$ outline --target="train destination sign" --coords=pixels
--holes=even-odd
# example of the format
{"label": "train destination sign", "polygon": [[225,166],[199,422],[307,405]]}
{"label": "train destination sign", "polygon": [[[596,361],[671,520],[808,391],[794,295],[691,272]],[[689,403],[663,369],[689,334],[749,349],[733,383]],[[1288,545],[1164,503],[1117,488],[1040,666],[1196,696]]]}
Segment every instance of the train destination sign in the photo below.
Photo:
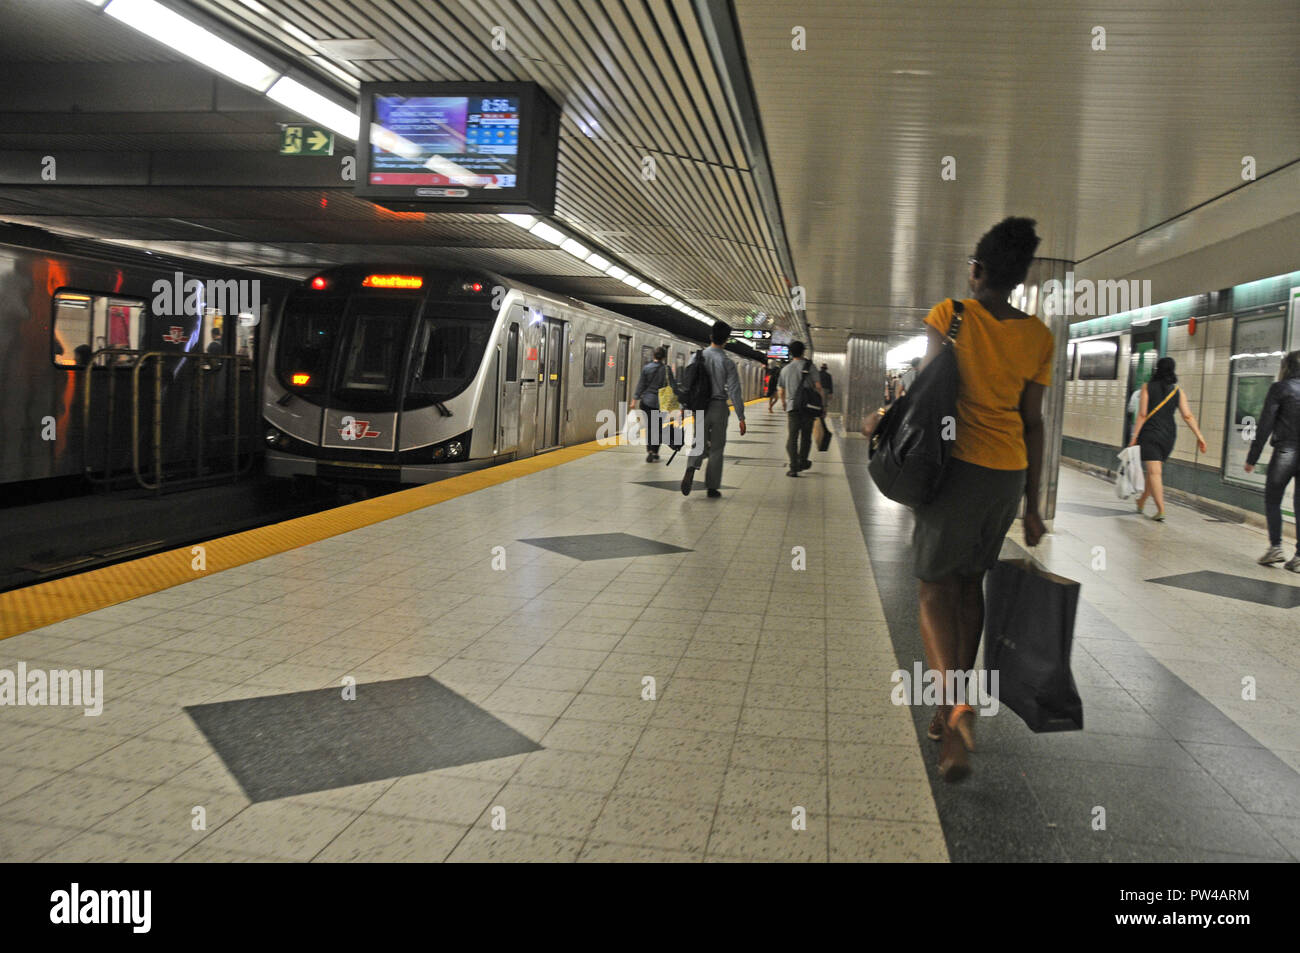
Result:
{"label": "train destination sign", "polygon": [[554,210],[555,172],[558,143],[559,109],[535,83],[363,83],[360,101],[361,134],[356,194],[393,210],[408,211],[536,212],[550,215]]}

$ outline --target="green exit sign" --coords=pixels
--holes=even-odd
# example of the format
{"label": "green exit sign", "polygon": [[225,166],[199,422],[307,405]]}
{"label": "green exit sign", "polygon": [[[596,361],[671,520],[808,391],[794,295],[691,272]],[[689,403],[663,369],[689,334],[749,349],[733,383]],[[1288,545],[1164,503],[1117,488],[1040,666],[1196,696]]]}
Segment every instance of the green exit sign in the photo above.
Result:
{"label": "green exit sign", "polygon": [[281,130],[280,155],[332,156],[334,147],[334,135],[332,131],[317,126],[298,124],[282,125]]}

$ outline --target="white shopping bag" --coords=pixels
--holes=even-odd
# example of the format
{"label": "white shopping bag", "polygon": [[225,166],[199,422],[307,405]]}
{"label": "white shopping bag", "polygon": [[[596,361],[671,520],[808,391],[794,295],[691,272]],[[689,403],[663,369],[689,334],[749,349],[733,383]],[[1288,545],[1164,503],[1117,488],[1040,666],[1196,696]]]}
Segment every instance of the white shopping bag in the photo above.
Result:
{"label": "white shopping bag", "polygon": [[1139,495],[1144,491],[1144,476],[1139,446],[1127,446],[1118,455],[1117,472],[1115,486],[1116,495],[1121,499],[1130,499]]}

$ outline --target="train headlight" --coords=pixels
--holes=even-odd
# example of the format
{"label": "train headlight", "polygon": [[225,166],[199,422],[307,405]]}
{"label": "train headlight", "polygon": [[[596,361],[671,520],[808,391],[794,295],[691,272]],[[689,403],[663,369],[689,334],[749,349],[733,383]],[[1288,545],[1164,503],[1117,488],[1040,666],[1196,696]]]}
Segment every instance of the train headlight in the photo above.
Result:
{"label": "train headlight", "polygon": [[447,444],[447,456],[452,459],[460,457],[462,454],[464,449],[462,443],[457,440]]}
{"label": "train headlight", "polygon": [[266,442],[269,447],[282,449],[288,447],[290,443],[289,437],[274,427],[270,427],[265,434],[265,438]]}

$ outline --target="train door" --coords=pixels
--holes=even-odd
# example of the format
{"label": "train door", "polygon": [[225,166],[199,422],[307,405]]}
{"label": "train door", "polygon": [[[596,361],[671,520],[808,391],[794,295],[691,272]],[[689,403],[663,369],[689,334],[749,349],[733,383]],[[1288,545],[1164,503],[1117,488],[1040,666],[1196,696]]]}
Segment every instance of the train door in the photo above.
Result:
{"label": "train door", "polygon": [[498,387],[496,439],[495,449],[498,454],[513,451],[520,445],[521,376],[520,371],[521,361],[520,348],[522,308],[516,308],[508,323],[502,344],[498,349]]}
{"label": "train door", "polygon": [[1133,397],[1150,379],[1159,356],[1158,349],[1158,329],[1143,331],[1134,331],[1131,336],[1131,345],[1123,440],[1122,445],[1126,446],[1131,436],[1140,404],[1134,404]]}
{"label": "train door", "polygon": [[616,356],[616,376],[617,380],[616,393],[619,405],[618,412],[619,419],[618,424],[619,432],[623,433],[627,411],[630,405],[631,389],[634,385],[629,379],[629,365],[631,337],[626,335],[619,335]]}
{"label": "train door", "polygon": [[535,442],[535,450],[539,452],[559,446],[562,409],[564,354],[564,321],[548,317],[543,320],[540,330],[538,366],[539,372]]}

